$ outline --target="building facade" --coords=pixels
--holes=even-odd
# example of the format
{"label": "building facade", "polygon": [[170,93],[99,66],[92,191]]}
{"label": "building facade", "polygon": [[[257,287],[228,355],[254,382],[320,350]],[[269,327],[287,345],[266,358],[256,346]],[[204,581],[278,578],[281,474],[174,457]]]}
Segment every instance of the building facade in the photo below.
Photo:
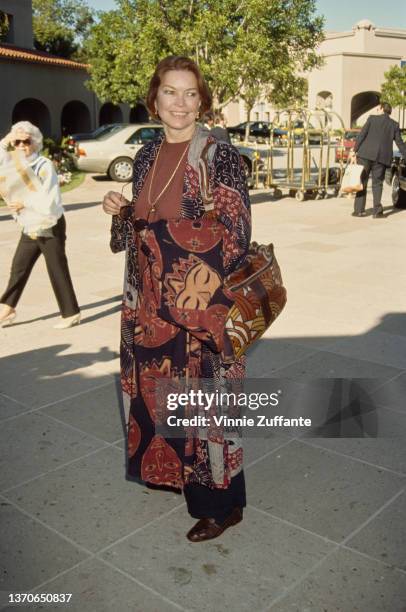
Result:
{"label": "building facade", "polygon": [[[341,116],[346,127],[364,124],[366,116],[379,104],[379,97],[382,84],[385,80],[384,73],[391,67],[406,61],[406,29],[380,28],[367,19],[358,22],[349,32],[328,32],[318,50],[324,59],[324,65],[319,69],[312,71],[309,76],[309,108],[330,108]],[[402,109],[395,109],[392,116],[402,124],[404,120]]]}
{"label": "building facade", "polygon": [[0,45],[0,81],[2,85],[0,93],[0,137],[8,132],[12,124],[21,120],[28,120],[38,126],[46,137],[58,139],[64,134],[91,131],[103,123],[118,122],[140,122],[148,120],[148,114],[143,104],[138,104],[131,108],[127,105],[121,104],[101,103],[95,94],[88,89],[85,84],[89,77],[87,65],[57,57],[33,49],[32,0],[0,0],[0,10],[7,14],[9,23],[8,33],[5,39]]}

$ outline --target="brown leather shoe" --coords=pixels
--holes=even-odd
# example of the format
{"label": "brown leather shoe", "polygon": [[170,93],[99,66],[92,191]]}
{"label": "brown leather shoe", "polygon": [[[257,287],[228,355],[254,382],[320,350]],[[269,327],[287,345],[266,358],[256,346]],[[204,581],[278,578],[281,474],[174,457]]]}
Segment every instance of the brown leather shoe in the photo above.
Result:
{"label": "brown leather shoe", "polygon": [[185,536],[192,542],[199,542],[212,539],[218,537],[228,528],[241,522],[243,517],[243,513],[241,508],[235,507],[232,512],[225,520],[222,524],[217,524],[214,518],[204,518],[199,520]]}

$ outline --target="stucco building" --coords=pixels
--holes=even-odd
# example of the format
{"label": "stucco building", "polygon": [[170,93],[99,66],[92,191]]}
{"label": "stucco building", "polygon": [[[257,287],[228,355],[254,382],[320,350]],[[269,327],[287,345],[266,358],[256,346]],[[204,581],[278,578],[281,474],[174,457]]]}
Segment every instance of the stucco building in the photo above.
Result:
{"label": "stucco building", "polygon": [[[366,19],[357,23],[349,32],[328,32],[318,51],[324,58],[324,66],[309,75],[309,107],[331,108],[343,118],[346,127],[364,123],[365,115],[378,105],[381,86],[385,79],[384,74],[389,68],[395,65],[401,66],[406,60],[406,29],[382,28],[376,26],[370,21]],[[393,117],[402,123],[403,118],[399,108],[394,110]]]}
{"label": "stucco building", "polygon": [[148,114],[144,106],[139,104],[132,108],[125,104],[115,105],[108,102],[103,104],[84,84],[89,78],[87,65],[67,60],[34,50],[33,46],[32,5],[31,0],[0,0],[0,10],[7,14],[9,22],[9,29],[7,35],[0,45],[0,81],[2,85],[0,92],[0,135],[4,135],[17,120],[28,120],[39,126],[44,135],[59,138],[64,130],[68,133],[89,131],[104,123],[115,122],[140,122],[148,119]]}
{"label": "stucco building", "polygon": [[[324,59],[324,65],[307,75],[309,85],[308,108],[330,108],[342,117],[346,128],[356,124],[363,125],[368,115],[379,103],[379,94],[384,78],[384,73],[392,66],[406,64],[406,29],[382,28],[365,19],[354,25],[350,32],[327,32],[318,50]],[[243,100],[230,103],[224,110],[230,126],[246,120],[246,113]],[[251,120],[269,121],[273,119],[275,113],[271,105],[265,99],[259,101],[252,110]],[[406,119],[401,109],[394,109],[393,117],[406,127]],[[339,121],[333,123],[338,127]]]}

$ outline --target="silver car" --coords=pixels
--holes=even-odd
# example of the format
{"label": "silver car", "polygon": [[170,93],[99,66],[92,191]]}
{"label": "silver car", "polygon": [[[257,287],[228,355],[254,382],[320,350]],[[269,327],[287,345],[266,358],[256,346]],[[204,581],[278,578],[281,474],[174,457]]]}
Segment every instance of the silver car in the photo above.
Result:
{"label": "silver car", "polygon": [[76,155],[75,164],[78,169],[83,171],[106,174],[113,180],[121,182],[130,181],[132,177],[134,156],[141,147],[148,142],[155,139],[162,130],[162,126],[158,124],[148,123],[144,124],[117,124],[113,130],[107,133],[103,133],[95,138],[78,142],[75,151]]}
{"label": "silver car", "polygon": [[[160,124],[147,123],[145,124],[115,124],[112,130],[107,133],[103,133],[92,139],[77,142],[75,148],[75,165],[79,170],[96,173],[108,174],[112,180],[120,182],[127,182],[131,180],[133,171],[133,159],[138,150],[146,143],[156,138],[163,129]],[[263,152],[251,147],[236,145],[243,159],[249,187],[254,183],[252,175],[254,159],[259,159],[259,168],[263,166]]]}

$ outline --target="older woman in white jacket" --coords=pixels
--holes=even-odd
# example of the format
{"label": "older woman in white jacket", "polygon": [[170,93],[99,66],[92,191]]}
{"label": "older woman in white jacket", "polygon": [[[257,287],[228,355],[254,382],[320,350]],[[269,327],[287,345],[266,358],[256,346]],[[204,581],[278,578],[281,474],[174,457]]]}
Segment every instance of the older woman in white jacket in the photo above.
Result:
{"label": "older woman in white jacket", "polygon": [[40,181],[40,190],[20,202],[8,202],[9,208],[22,227],[22,233],[13,259],[9,281],[6,289],[0,298],[0,302],[3,306],[0,312],[0,326],[10,325],[16,319],[16,307],[35,263],[41,254],[44,255],[49,276],[61,314],[62,319],[54,328],[64,329],[80,323],[80,312],[71,279],[65,251],[66,233],[66,225],[57,176],[52,161],[38,154],[42,148],[43,138],[39,129],[28,121],[22,121],[13,125],[11,130],[0,142],[0,165],[11,161],[8,151],[10,145],[25,156],[25,161]]}

